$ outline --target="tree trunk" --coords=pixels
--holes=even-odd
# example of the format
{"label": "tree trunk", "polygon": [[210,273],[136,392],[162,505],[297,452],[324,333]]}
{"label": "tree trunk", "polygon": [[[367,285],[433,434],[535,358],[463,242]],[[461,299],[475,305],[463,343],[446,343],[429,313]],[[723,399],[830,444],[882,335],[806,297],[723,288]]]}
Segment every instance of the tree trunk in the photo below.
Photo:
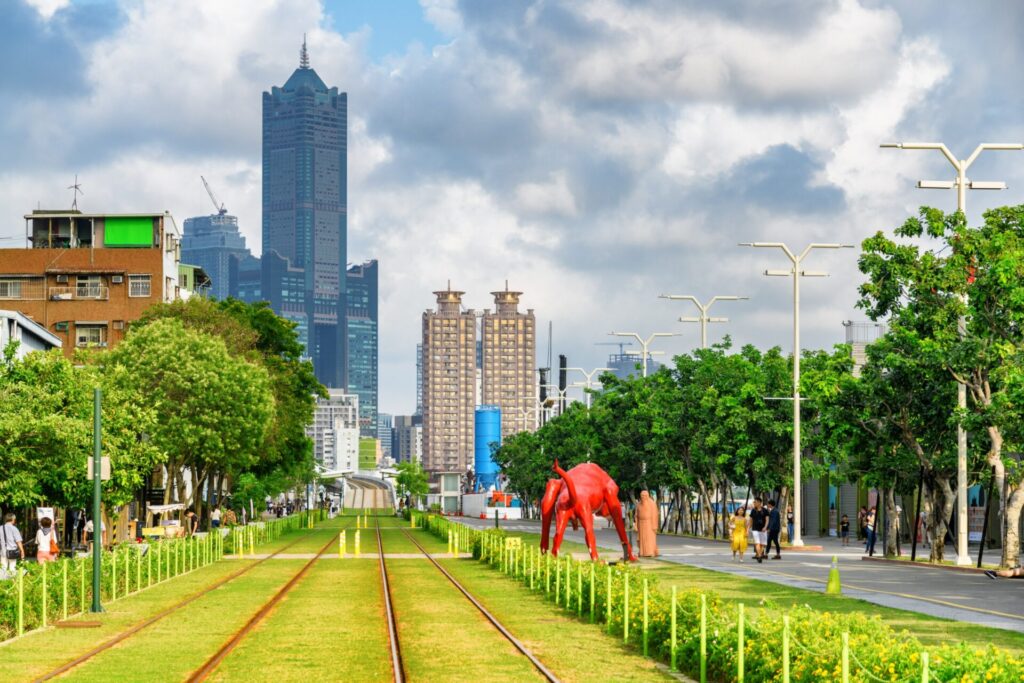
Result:
{"label": "tree trunk", "polygon": [[1000,565],[1004,570],[1019,566],[1020,554],[1020,537],[1019,532],[1022,509],[1024,505],[1024,480],[1015,486],[1007,501],[1004,518],[1005,522],[1004,541]]}
{"label": "tree trunk", "polygon": [[930,501],[930,513],[928,526],[932,535],[932,543],[929,559],[930,563],[942,563],[944,556],[945,538],[953,509],[954,495],[949,477],[942,477],[934,476],[932,481],[927,483]]}
{"label": "tree trunk", "polygon": [[896,509],[894,488],[888,488],[884,490],[884,495],[886,510],[886,535],[884,553],[884,557],[892,557],[897,555],[897,523],[898,519]]}

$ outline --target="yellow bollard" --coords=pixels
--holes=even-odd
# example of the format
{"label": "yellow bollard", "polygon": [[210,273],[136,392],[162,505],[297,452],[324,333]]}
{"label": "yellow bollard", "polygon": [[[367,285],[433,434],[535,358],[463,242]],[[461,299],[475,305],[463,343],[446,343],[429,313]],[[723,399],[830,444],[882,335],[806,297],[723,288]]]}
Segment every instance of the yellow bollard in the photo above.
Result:
{"label": "yellow bollard", "polygon": [[358,558],[361,554],[360,531],[357,529],[355,533],[354,542],[354,556]]}
{"label": "yellow bollard", "polygon": [[339,535],[339,548],[338,553],[339,559],[343,559],[345,555],[346,545],[346,534],[345,530],[342,530]]}
{"label": "yellow bollard", "polygon": [[840,576],[837,564],[837,557],[833,556],[826,587],[826,594],[838,595],[841,594],[841,587]]}

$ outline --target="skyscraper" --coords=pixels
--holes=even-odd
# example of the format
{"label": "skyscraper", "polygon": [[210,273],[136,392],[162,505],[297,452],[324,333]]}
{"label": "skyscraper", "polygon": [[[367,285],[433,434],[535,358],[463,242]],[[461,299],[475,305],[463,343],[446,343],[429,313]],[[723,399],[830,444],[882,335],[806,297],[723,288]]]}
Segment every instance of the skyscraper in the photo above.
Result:
{"label": "skyscraper", "polygon": [[422,316],[423,424],[423,467],[430,472],[464,472],[473,459],[474,439],[474,414],[476,401],[476,316],[473,310],[462,311],[462,292],[451,290],[450,283],[446,290],[433,292],[437,298],[437,311],[427,310]]}
{"label": "skyscraper", "polygon": [[360,412],[360,436],[377,438],[378,434],[378,261],[371,260],[359,265],[352,266],[346,271],[348,305],[346,314],[348,343],[347,352],[348,391],[359,396]]}
{"label": "skyscraper", "polygon": [[240,234],[237,217],[226,213],[220,213],[211,215],[188,218],[184,220],[184,229],[181,247],[181,261],[202,267],[212,280],[210,294],[221,301],[231,295],[229,274],[232,258],[247,262],[254,260],[246,244],[245,237]]}
{"label": "skyscraper", "polygon": [[495,311],[484,310],[481,320],[481,403],[499,407],[501,412],[501,435],[503,440],[520,431],[532,431],[536,429],[535,416],[536,341],[535,336],[535,317],[532,308],[525,313],[518,312],[518,305],[522,292],[509,291],[507,281],[505,291],[494,291]]}
{"label": "skyscraper", "polygon": [[[300,55],[300,64],[283,86],[263,93],[262,196],[262,234],[264,255],[274,253],[288,262],[285,271],[301,275],[300,290],[272,291],[285,288],[283,280],[263,273],[261,297],[271,302],[274,312],[296,322],[318,379],[329,387],[347,387],[345,315],[346,311],[347,201],[347,94],[326,86],[310,65],[304,40]],[[268,261],[263,257],[264,272]]]}

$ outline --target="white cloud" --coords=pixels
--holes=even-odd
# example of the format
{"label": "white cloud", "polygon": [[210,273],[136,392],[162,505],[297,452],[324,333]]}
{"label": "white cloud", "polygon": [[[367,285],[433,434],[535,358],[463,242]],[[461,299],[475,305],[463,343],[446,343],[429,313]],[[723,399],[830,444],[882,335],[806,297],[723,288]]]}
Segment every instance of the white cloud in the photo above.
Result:
{"label": "white cloud", "polygon": [[70,0],[25,0],[27,4],[33,7],[43,19],[48,20],[58,11],[70,5]]}
{"label": "white cloud", "polygon": [[572,217],[578,213],[574,197],[568,185],[565,171],[553,174],[545,182],[535,182],[523,183],[516,188],[516,204],[520,210],[528,214],[549,214]]}

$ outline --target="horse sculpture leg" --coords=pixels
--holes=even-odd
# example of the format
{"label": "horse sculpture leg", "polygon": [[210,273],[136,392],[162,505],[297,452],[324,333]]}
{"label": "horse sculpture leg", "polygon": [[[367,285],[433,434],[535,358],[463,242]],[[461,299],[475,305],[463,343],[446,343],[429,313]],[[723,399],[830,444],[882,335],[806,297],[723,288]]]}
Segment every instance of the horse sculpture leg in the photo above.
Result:
{"label": "horse sculpture leg", "polygon": [[599,557],[596,544],[596,539],[593,526],[593,515],[588,509],[585,515],[582,515],[582,524],[584,528],[586,541],[588,547],[590,551],[591,560],[597,561]]}
{"label": "horse sculpture leg", "polygon": [[633,552],[627,536],[623,520],[621,505],[616,495],[610,494],[606,494],[606,504],[620,539],[624,552],[624,556],[631,561],[638,561]]}
{"label": "horse sculpture leg", "polygon": [[556,509],[556,528],[551,553],[552,555],[557,557],[569,519],[575,513],[570,509]]}
{"label": "horse sculpture leg", "polygon": [[561,479],[549,479],[546,488],[541,504],[542,519],[541,542],[541,552],[546,553],[549,547],[549,541],[550,527],[558,496],[563,485]]}

